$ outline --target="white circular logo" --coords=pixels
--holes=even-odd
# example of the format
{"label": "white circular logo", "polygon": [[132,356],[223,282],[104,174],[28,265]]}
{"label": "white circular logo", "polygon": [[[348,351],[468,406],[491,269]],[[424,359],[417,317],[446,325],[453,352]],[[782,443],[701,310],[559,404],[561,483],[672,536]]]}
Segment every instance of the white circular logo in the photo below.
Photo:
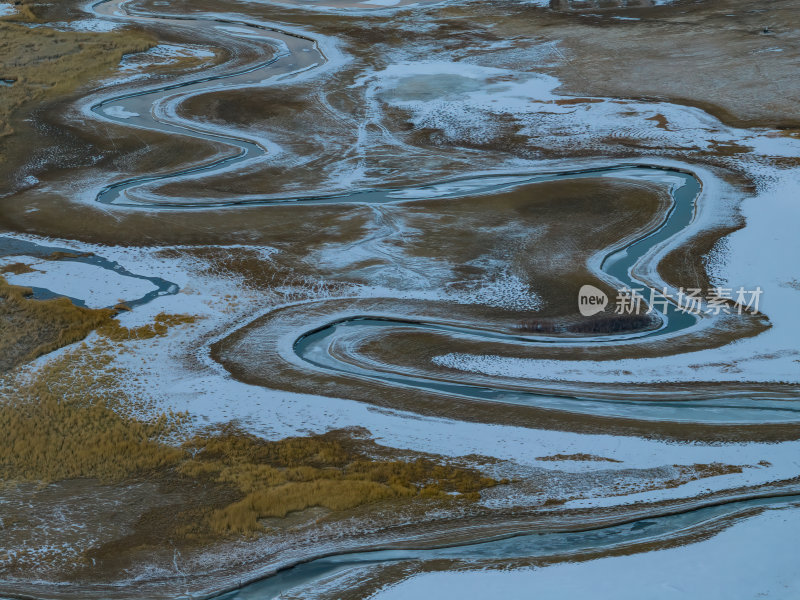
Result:
{"label": "white circular logo", "polygon": [[584,316],[591,316],[603,311],[608,303],[608,297],[603,291],[594,286],[586,284],[582,286],[579,291],[578,300],[578,306],[580,313]]}

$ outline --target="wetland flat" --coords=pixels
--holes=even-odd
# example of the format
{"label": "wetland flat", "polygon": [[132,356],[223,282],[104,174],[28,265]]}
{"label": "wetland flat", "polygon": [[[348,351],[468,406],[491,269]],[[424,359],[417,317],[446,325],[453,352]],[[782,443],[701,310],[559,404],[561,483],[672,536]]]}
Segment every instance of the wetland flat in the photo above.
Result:
{"label": "wetland flat", "polygon": [[607,598],[800,598],[800,567],[793,544],[800,522],[800,363],[799,120],[800,13],[794,0],[477,1],[116,0],[0,3],[0,435],[0,598],[74,599],[465,598],[553,596]]}

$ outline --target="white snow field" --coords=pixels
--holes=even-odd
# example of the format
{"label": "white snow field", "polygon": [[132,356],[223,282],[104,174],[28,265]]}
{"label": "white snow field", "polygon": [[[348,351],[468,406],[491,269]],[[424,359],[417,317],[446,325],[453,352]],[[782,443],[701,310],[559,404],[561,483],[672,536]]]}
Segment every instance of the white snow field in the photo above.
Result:
{"label": "white snow field", "polygon": [[51,261],[23,256],[14,256],[0,259],[0,266],[11,263],[20,262],[29,266],[34,271],[20,274],[6,273],[4,276],[9,283],[20,286],[45,288],[55,293],[82,300],[91,308],[100,308],[114,305],[122,301],[136,300],[157,288],[148,280],[124,276],[113,271],[89,264],[71,261]]}
{"label": "white snow field", "polygon": [[735,524],[710,539],[681,547],[625,556],[610,557],[584,562],[558,564],[541,568],[498,571],[480,570],[419,574],[374,594],[371,600],[403,600],[434,597],[438,600],[465,600],[493,598],[508,600],[568,600],[577,599],[608,600],[793,600],[800,597],[800,564],[797,553],[797,540],[800,535],[800,507],[779,510],[770,510]]}

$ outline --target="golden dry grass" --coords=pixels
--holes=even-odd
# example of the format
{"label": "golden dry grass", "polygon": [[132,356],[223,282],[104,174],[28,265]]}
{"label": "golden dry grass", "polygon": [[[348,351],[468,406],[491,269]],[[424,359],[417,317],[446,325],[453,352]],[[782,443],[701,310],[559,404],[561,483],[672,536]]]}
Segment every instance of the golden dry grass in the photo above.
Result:
{"label": "golden dry grass", "polygon": [[418,498],[452,501],[478,499],[480,490],[498,483],[472,469],[441,464],[427,457],[412,453],[403,460],[369,440],[348,431],[269,442],[231,425],[187,435],[188,414],[155,411],[133,391],[120,384],[127,375],[115,365],[115,358],[124,345],[112,339],[141,339],[157,335],[157,328],[192,322],[190,317],[159,315],[154,325],[131,330],[109,323],[102,326],[112,334],[91,344],[84,343],[37,368],[19,369],[0,379],[0,434],[6,442],[0,448],[0,479],[8,482],[21,481],[48,482],[79,478],[97,479],[110,484],[139,478],[162,484],[170,492],[188,497],[198,485],[208,497],[226,499],[180,510],[171,523],[170,536],[189,541],[263,532],[260,518],[279,517],[314,506],[340,512],[374,502]]}
{"label": "golden dry grass", "polygon": [[[12,135],[22,115],[29,108],[68,94],[88,83],[110,73],[115,69],[123,55],[147,50],[155,44],[154,38],[144,32],[126,29],[104,33],[88,32],[60,31],[44,26],[33,28],[6,20],[0,22],[0,78],[15,81],[10,87],[4,87],[0,99],[0,138]],[[6,138],[0,147],[0,163],[9,156],[10,141]],[[18,20],[35,20],[35,16],[24,4]]]}
{"label": "golden dry grass", "polygon": [[[446,499],[453,497],[475,501],[479,496],[478,492],[497,483],[473,470],[443,465],[422,457],[407,461],[372,457],[354,444],[346,432],[268,442],[234,429],[224,429],[211,434],[193,438],[184,446],[192,451],[194,457],[181,465],[179,471],[186,476],[234,486],[243,494],[243,498],[208,515],[207,525],[216,533],[251,533],[261,530],[259,519],[282,516],[312,507],[322,507],[334,511],[348,510],[372,502],[415,497]],[[361,442],[368,450],[376,451],[375,443]]]}
{"label": "golden dry grass", "polygon": [[92,309],[76,306],[67,297],[48,300],[35,300],[30,297],[31,289],[8,284],[4,278],[0,277],[0,372],[6,371],[17,365],[35,358],[41,355],[82,339],[91,331],[99,326],[111,322],[114,311],[107,309]]}
{"label": "golden dry grass", "polygon": [[128,398],[122,391],[111,391],[117,387],[112,366],[113,354],[96,349],[92,350],[84,344],[32,372],[11,374],[0,380],[0,390],[4,399],[0,407],[0,435],[4,441],[0,448],[0,479],[47,482],[75,478],[96,478],[105,481],[116,481],[166,467],[182,458],[182,451],[163,442],[167,436],[174,434],[185,419],[185,415],[163,413],[148,421],[140,420],[131,414]]}
{"label": "golden dry grass", "polygon": [[605,462],[619,463],[623,462],[618,460],[585,453],[576,453],[574,454],[560,454],[538,457],[535,460],[544,461],[582,461]]}
{"label": "golden dry grass", "polygon": [[26,22],[36,22],[39,20],[36,15],[34,10],[35,4],[29,1],[24,1],[20,2],[18,0],[14,2],[14,12],[4,17],[0,20],[10,20]]}
{"label": "golden dry grass", "polygon": [[[97,327],[107,336],[90,346],[84,343],[39,367],[9,373],[0,379],[0,435],[5,442],[0,449],[0,480],[52,481],[76,478],[96,478],[105,481],[117,481],[175,466],[187,456],[186,451],[166,441],[177,434],[188,417],[184,413],[159,412],[149,418],[140,417],[147,408],[120,384],[126,375],[114,365],[116,347],[108,339],[147,339],[165,334],[170,327],[195,322],[193,316],[158,314],[154,323],[135,328],[124,328],[113,317],[114,311],[108,309],[94,310],[75,306],[66,298],[44,301],[32,300],[26,297],[27,289],[9,285],[0,278],[0,308],[8,308],[9,302],[18,304],[28,316],[27,325],[33,331],[50,326],[59,332],[60,343]],[[0,337],[0,343],[8,342],[5,328]]]}
{"label": "golden dry grass", "polygon": [[678,471],[678,475],[673,479],[664,482],[664,487],[669,488],[675,488],[688,482],[715,476],[730,474],[740,474],[743,470],[743,466],[739,465],[733,465],[716,462],[708,464],[678,465],[672,465]]}
{"label": "golden dry grass", "polygon": [[[179,315],[167,314],[162,312],[156,316],[153,323],[131,328],[123,326],[116,320],[111,319],[103,323],[98,329],[98,333],[103,336],[112,341],[117,342],[128,340],[142,340],[165,336],[170,327],[183,324],[191,324],[196,321],[196,317],[192,315]],[[117,306],[121,310],[130,310],[127,306],[121,304]]]}
{"label": "golden dry grass", "polygon": [[30,266],[24,263],[20,262],[16,262],[5,265],[0,270],[0,274],[11,273],[17,275],[36,271],[37,270],[30,267]]}
{"label": "golden dry grass", "polygon": [[[38,300],[31,298],[31,288],[11,285],[0,275],[0,372],[4,372],[49,352],[83,339],[96,328],[103,337],[115,342],[134,339],[141,340],[164,336],[170,328],[177,325],[195,323],[196,317],[189,315],[158,314],[152,323],[133,328],[123,327],[114,317],[119,310],[131,310],[123,304],[114,309],[93,309],[74,305],[67,297],[47,300]],[[1,272],[22,273],[31,271],[30,267],[22,263],[14,263],[4,267]]]}

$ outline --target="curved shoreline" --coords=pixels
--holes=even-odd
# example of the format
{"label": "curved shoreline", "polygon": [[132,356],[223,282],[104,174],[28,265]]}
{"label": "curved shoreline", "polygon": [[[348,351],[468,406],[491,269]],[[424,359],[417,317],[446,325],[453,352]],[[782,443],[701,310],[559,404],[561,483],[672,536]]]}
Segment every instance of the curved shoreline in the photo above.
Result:
{"label": "curved shoreline", "polygon": [[[182,120],[178,123],[157,118],[155,108],[161,102],[170,98],[176,90],[192,90],[193,94],[201,94],[211,90],[210,85],[218,81],[241,79],[249,86],[263,84],[263,77],[251,78],[246,76],[272,68],[272,77],[300,72],[321,64],[317,63],[298,69],[288,70],[291,65],[284,66],[280,63],[288,58],[302,64],[309,61],[297,51],[293,52],[286,42],[293,39],[302,42],[315,52],[324,65],[328,60],[313,38],[275,27],[233,19],[189,17],[155,14],[133,14],[120,7],[126,0],[101,0],[88,7],[95,16],[102,18],[124,17],[128,20],[136,22],[182,23],[195,22],[245,27],[262,32],[272,32],[272,36],[266,35],[265,43],[277,49],[272,58],[231,72],[207,76],[107,97],[91,104],[88,110],[96,116],[122,126],[142,128],[160,132],[180,135],[203,140],[220,142],[239,149],[235,156],[217,159],[203,165],[180,169],[163,175],[134,177],[106,185],[97,194],[95,200],[100,203],[127,206],[148,206],[137,202],[118,202],[119,197],[127,195],[127,191],[146,184],[203,173],[222,172],[241,162],[254,159],[267,154],[267,149],[259,143],[228,134],[224,135],[194,123],[190,124]],[[103,109],[112,105],[119,106],[130,116],[122,117],[107,113]],[[198,203],[186,203],[171,205],[153,204],[166,208],[180,206],[193,206]],[[228,203],[204,204],[208,208],[228,205]],[[286,52],[280,52],[279,44],[286,46]]]}
{"label": "curved shoreline", "polygon": [[[294,563],[278,569],[271,574],[254,580],[239,587],[222,593],[203,596],[204,600],[233,600],[251,598],[254,593],[259,600],[270,600],[291,589],[308,584],[338,571],[372,565],[380,565],[409,560],[423,561],[428,560],[509,560],[517,558],[545,558],[549,555],[562,557],[609,550],[639,543],[667,541],[676,533],[697,528],[741,515],[749,510],[766,508],[774,504],[783,504],[787,507],[800,504],[800,494],[794,490],[783,493],[720,501],[683,511],[668,511],[583,529],[559,530],[536,532],[520,532],[462,543],[446,544],[415,548],[397,548],[387,547],[361,551],[327,554]],[[655,525],[662,526],[662,534],[653,536],[651,530],[643,535],[643,531]],[[619,539],[601,539],[616,535]],[[688,516],[689,524],[681,522]],[[582,546],[582,538],[587,538]]]}
{"label": "curved shoreline", "polygon": [[[312,582],[338,570],[410,560],[424,561],[429,554],[431,559],[484,561],[550,557],[560,559],[656,542],[667,543],[675,538],[678,542],[694,532],[701,533],[705,527],[717,525],[724,529],[728,519],[747,518],[751,512],[762,510],[774,505],[778,508],[800,507],[800,489],[795,485],[763,493],[737,494],[694,504],[688,499],[689,507],[645,510],[626,517],[608,517],[593,525],[581,527],[550,527],[539,530],[528,527],[493,535],[481,535],[481,531],[493,526],[487,523],[479,524],[477,532],[470,533],[469,525],[458,530],[464,541],[449,543],[441,541],[441,534],[431,538],[431,542],[415,545],[409,541],[380,543],[341,552],[323,552],[294,560],[278,567],[251,570],[252,576],[236,578],[237,584],[221,585],[215,590],[176,594],[169,596],[195,600],[269,600],[284,592]],[[134,592],[134,596],[109,593],[109,588],[104,587],[95,591],[83,590],[79,595],[60,593],[45,595],[7,592],[0,595],[0,600],[68,600],[74,598],[89,598],[104,599],[141,597],[141,592]],[[538,554],[525,547],[526,542],[533,541],[534,548],[542,538],[566,542],[558,551]],[[618,537],[610,542],[569,549],[570,538],[598,537]],[[630,533],[642,532],[651,521],[664,521],[660,536],[625,537]],[[496,556],[486,556],[486,550],[498,552]],[[227,576],[219,579],[230,581],[233,577]]]}
{"label": "curved shoreline", "polygon": [[[553,401],[552,396],[567,400],[569,396],[525,392],[523,382],[513,391],[508,388],[464,383],[470,374],[457,378],[437,379],[435,375],[417,376],[391,371],[387,368],[376,369],[374,364],[359,361],[360,356],[347,352],[348,361],[343,361],[333,350],[340,332],[346,328],[349,344],[343,344],[349,351],[353,339],[360,339],[356,329],[361,329],[363,337],[381,337],[376,332],[393,328],[420,329],[456,339],[485,340],[503,344],[532,346],[556,344],[571,347],[673,337],[698,324],[698,316],[680,311],[672,303],[666,313],[654,310],[662,324],[658,329],[627,334],[560,337],[541,335],[524,336],[475,328],[462,327],[375,315],[357,315],[340,318],[298,336],[292,344],[293,351],[302,360],[316,368],[325,371],[429,391],[493,402],[538,405],[546,404],[549,409],[622,417],[635,406],[636,418],[647,420],[677,420],[674,411],[663,417],[666,408],[692,407],[687,401],[650,403],[626,402],[619,414],[609,415],[608,406],[619,404],[618,400],[594,400],[575,398],[583,404]],[[672,205],[659,225],[620,248],[604,254],[598,269],[617,284],[632,289],[642,283],[632,274],[637,263],[655,247],[680,234],[694,219],[695,205],[702,186],[696,177],[664,168],[661,174],[681,177],[684,183],[670,186]],[[774,412],[770,422],[800,422],[800,408],[779,403],[774,406],[764,406],[763,401],[749,406],[746,401],[739,406],[705,402],[694,407],[694,412],[708,415],[688,422],[721,423],[761,423],[753,417],[761,412]],[[593,171],[593,175],[603,175],[603,171]]]}
{"label": "curved shoreline", "polygon": [[[136,274],[125,268],[118,263],[93,253],[85,255],[74,255],[75,251],[68,248],[54,247],[12,237],[0,235],[0,258],[7,256],[23,256],[48,257],[56,253],[69,254],[59,261],[85,263],[114,273],[121,276],[148,281],[156,288],[139,298],[123,300],[107,308],[112,308],[121,303],[131,308],[141,306],[161,296],[178,294],[179,290],[178,285],[159,277]],[[67,297],[77,306],[86,306],[86,302],[82,299],[68,296],[58,293],[46,288],[32,287],[34,299],[45,299],[61,297]]]}
{"label": "curved shoreline", "polygon": [[[168,209],[172,208],[179,209],[202,209],[251,204],[261,205],[288,202],[321,203],[362,202],[368,203],[381,201],[379,200],[361,200],[362,196],[377,195],[386,196],[386,202],[404,202],[409,200],[390,196],[399,190],[364,190],[337,196],[313,196],[278,199],[268,199],[214,204],[210,203],[204,203],[200,206],[189,203],[185,205],[179,204],[164,204],[156,203],[149,205],[139,203],[127,204],[115,204],[114,200],[126,190],[155,181],[206,172],[210,173],[215,171],[219,168],[229,168],[236,164],[255,157],[247,148],[240,146],[240,153],[233,157],[218,160],[201,167],[192,168],[168,174],[163,177],[147,178],[135,178],[115,183],[105,187],[98,196],[98,201],[116,206],[155,207],[159,209]],[[577,530],[569,532],[570,535],[579,533],[606,530],[628,524],[634,524],[646,519],[667,518],[678,515],[685,515],[708,509],[714,506],[723,506],[738,503],[752,502],[759,499],[758,495],[745,500],[733,500],[721,501],[716,504],[712,504],[687,511],[678,511],[670,513],[657,514],[652,517],[640,517],[635,520],[624,521],[611,526],[588,528],[584,530]],[[501,538],[447,546],[440,546],[422,550],[424,552],[448,548],[466,548],[484,544],[490,544],[505,540],[538,534],[519,533],[517,534],[510,534]],[[267,578],[272,578],[281,573],[288,572],[302,565],[309,565],[317,561],[324,560],[324,556],[298,562],[294,565],[279,569],[275,574]],[[241,74],[250,73],[261,68],[269,66],[274,63],[274,59],[249,70],[201,81],[202,82],[231,77]],[[760,496],[764,499],[764,504],[768,504],[767,500],[792,496],[793,500],[784,500],[788,502],[797,502],[797,490],[793,490],[782,495]],[[641,336],[665,335],[669,333],[679,333],[682,328],[676,327],[668,332],[662,328],[656,331],[643,334]],[[217,593],[204,597],[211,598],[237,598],[237,592]],[[91,110],[97,113],[104,106],[109,105],[117,101],[113,98],[92,106]],[[562,339],[548,341],[539,338],[535,343],[571,343]],[[227,138],[222,136],[217,136],[213,139],[224,142],[238,139],[232,136]],[[631,337],[619,338],[610,336],[602,339],[608,342],[620,341],[620,339],[631,339]],[[601,338],[585,338],[579,342],[570,341],[574,343],[598,342]],[[627,248],[649,237],[653,232],[629,243]],[[326,556],[331,557],[351,556],[355,553],[337,553]],[[126,96],[131,98],[144,96],[151,92],[143,92]],[[605,169],[600,169],[580,171],[582,173],[596,173]],[[309,335],[315,332],[311,332],[298,338],[297,343]],[[264,148],[255,143],[251,145],[265,152]],[[443,327],[429,322],[426,327]],[[642,168],[658,168],[645,165],[635,165]],[[523,185],[531,181],[526,181],[509,185]],[[609,254],[601,263],[601,267],[606,264]],[[191,84],[182,84],[173,88],[186,87]],[[667,319],[667,326],[670,322],[675,327],[675,321]],[[351,322],[358,319],[357,317],[352,319],[339,320]],[[465,330],[460,333],[469,333],[476,330]],[[465,177],[457,181],[461,181],[471,178]],[[256,581],[267,581],[263,577]],[[491,191],[477,192],[480,193],[492,193]],[[202,135],[192,136],[202,139]],[[393,322],[402,323],[397,318]],[[383,552],[379,548],[373,552]],[[109,201],[100,200],[101,196]],[[187,127],[182,127],[187,131],[191,130]],[[518,341],[530,341],[523,338]],[[167,91],[166,87],[159,91]],[[190,135],[184,131],[182,135]],[[499,177],[502,175],[493,175],[492,177]],[[238,141],[249,144],[243,140]],[[458,197],[459,192],[453,197]],[[209,137],[215,137],[211,133]],[[323,328],[329,328],[330,324]],[[750,505],[744,508],[749,509]],[[492,186],[492,190],[497,189]],[[630,270],[625,271],[630,274]],[[416,189],[425,189],[422,187]],[[615,251],[614,254],[620,251]]]}

